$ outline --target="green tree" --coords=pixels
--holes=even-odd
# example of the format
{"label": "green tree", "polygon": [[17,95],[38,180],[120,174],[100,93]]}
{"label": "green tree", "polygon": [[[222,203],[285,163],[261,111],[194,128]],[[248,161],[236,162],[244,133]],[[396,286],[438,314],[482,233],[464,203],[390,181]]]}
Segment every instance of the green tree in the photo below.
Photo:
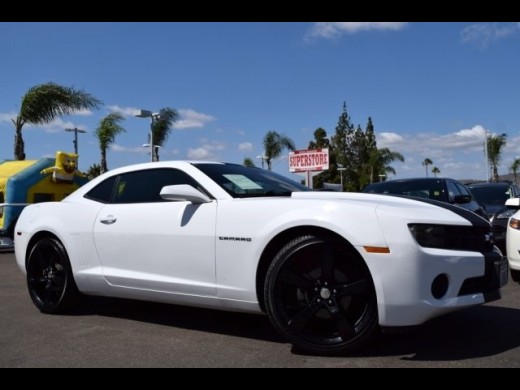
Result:
{"label": "green tree", "polygon": [[280,157],[284,149],[288,149],[288,150],[292,151],[296,150],[294,141],[290,138],[275,131],[268,131],[264,138],[263,142],[265,153],[264,157],[268,167],[268,170],[272,170],[272,160]]}
{"label": "green tree", "polygon": [[321,173],[313,178],[313,188],[322,188],[324,183],[334,182],[334,176],[338,173],[333,169],[336,165],[335,160],[335,155],[332,149],[330,140],[329,139],[326,130],[320,127],[314,131],[314,140],[309,142],[308,149],[314,150],[315,149],[329,149],[329,165],[330,169]]}
{"label": "green tree", "polygon": [[245,157],[244,160],[243,165],[246,167],[253,168],[257,167],[256,166],[254,162],[250,157]]}
{"label": "green tree", "polygon": [[354,160],[351,146],[355,136],[354,126],[347,111],[346,101],[344,102],[342,111],[339,117],[334,136],[332,136],[331,142],[334,164],[331,168],[333,171],[333,177],[335,182],[339,182],[340,180],[339,172],[337,170],[337,164],[342,165],[345,169],[345,179],[344,186],[350,189],[350,183],[352,183],[352,179],[354,168]]}
{"label": "green tree", "polygon": [[499,135],[489,135],[487,141],[487,145],[488,159],[493,168],[493,181],[498,182],[499,180],[498,169],[502,156],[503,149],[507,143],[507,134],[503,134]]}
{"label": "green tree", "polygon": [[330,148],[330,140],[328,139],[326,130],[320,127],[320,128],[316,129],[314,133],[314,140],[309,143],[308,149],[323,149]]}
{"label": "green tree", "polygon": [[98,164],[92,164],[86,173],[87,178],[90,180],[92,180],[101,175],[101,166]]}
{"label": "green tree", "polygon": [[392,151],[388,148],[381,148],[374,151],[371,156],[371,161],[373,165],[372,175],[373,183],[376,179],[376,174],[378,182],[383,175],[388,176],[389,174],[396,175],[396,170],[390,164],[396,161],[403,163],[405,162],[405,158],[401,153]]}
{"label": "green tree", "polygon": [[173,129],[173,125],[177,122],[179,118],[179,114],[176,110],[172,108],[167,107],[160,109],[158,117],[154,117],[152,125],[153,137],[154,150],[151,152],[155,154],[152,159],[154,161],[159,161],[159,147],[163,147],[167,141]]}
{"label": "green tree", "polygon": [[513,172],[515,183],[517,183],[517,174],[520,169],[520,158],[516,158],[510,168],[511,171]]}
{"label": "green tree", "polygon": [[432,172],[436,178],[437,176],[438,178],[438,176],[441,172],[439,168],[437,167],[433,167]]}
{"label": "green tree", "polygon": [[426,171],[426,177],[429,177],[428,168],[429,166],[433,165],[433,161],[429,158],[427,158],[422,162],[422,166],[424,166]]}
{"label": "green tree", "polygon": [[66,115],[70,115],[81,110],[86,110],[98,108],[102,103],[101,101],[89,94],[81,90],[77,90],[71,87],[65,87],[52,82],[38,85],[29,89],[22,98],[20,111],[17,116],[13,121],[15,127],[14,158],[17,160],[25,160],[25,145],[22,130],[25,124],[41,125],[49,123],[61,116]]}
{"label": "green tree", "polygon": [[122,115],[118,113],[111,113],[102,119],[99,124],[96,130],[95,135],[98,140],[101,155],[100,168],[100,173],[102,174],[108,171],[107,160],[107,152],[110,146],[115,142],[115,138],[126,130],[119,124],[125,119]]}

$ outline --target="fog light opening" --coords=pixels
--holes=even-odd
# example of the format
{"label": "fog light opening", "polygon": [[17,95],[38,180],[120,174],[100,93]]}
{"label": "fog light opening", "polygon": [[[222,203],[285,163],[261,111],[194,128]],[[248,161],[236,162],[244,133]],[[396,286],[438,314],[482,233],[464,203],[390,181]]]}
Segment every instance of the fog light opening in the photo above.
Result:
{"label": "fog light opening", "polygon": [[449,280],[447,275],[445,274],[439,274],[434,280],[431,287],[431,292],[433,297],[438,300],[443,298],[446,294],[448,290],[449,286]]}

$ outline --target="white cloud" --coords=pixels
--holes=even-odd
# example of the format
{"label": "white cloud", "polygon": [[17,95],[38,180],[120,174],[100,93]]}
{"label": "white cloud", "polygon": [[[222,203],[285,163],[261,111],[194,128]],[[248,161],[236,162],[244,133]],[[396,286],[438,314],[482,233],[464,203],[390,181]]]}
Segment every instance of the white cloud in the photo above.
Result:
{"label": "white cloud", "polygon": [[[480,179],[485,178],[484,149],[486,130],[482,125],[476,125],[470,128],[463,129],[442,135],[434,133],[398,134],[394,132],[381,133],[377,135],[378,147],[387,147],[404,155],[406,163],[402,165],[394,163],[400,177],[424,176],[425,172],[420,162],[429,157],[441,171],[441,176],[448,176],[458,179]],[[513,155],[520,153],[520,147],[515,146],[520,143],[520,137],[508,139],[508,145],[505,150],[503,161],[504,165],[499,171],[507,170],[506,163],[510,164]],[[495,134],[488,129],[488,134]]]}
{"label": "white cloud", "polygon": [[52,122],[42,125],[27,125],[27,127],[36,128],[43,128],[46,133],[53,134],[59,133],[67,129],[72,129],[76,128],[84,130],[87,130],[87,127],[83,125],[79,125],[74,123],[70,121],[65,121],[60,118],[57,118]]}
{"label": "white cloud", "polygon": [[17,114],[18,113],[12,112],[8,113],[0,113],[0,123],[2,123],[3,122],[12,124],[12,120],[16,118]]}
{"label": "white cloud", "polygon": [[114,112],[122,114],[124,116],[134,116],[135,112],[139,110],[138,108],[132,107],[121,107],[117,105],[111,105],[107,107],[112,111],[110,112]]}
{"label": "white cloud", "polygon": [[245,153],[253,151],[253,144],[249,142],[243,142],[245,143],[240,143],[238,146],[238,150],[241,152]]}
{"label": "white cloud", "polygon": [[207,123],[215,120],[216,118],[210,115],[197,112],[191,109],[179,109],[178,111],[180,115],[180,120],[174,124],[174,128],[179,129],[196,128],[200,128],[204,127]]}
{"label": "white cloud", "polygon": [[381,145],[383,147],[389,147],[394,144],[398,144],[404,140],[403,137],[395,133],[386,133],[384,132],[379,134],[378,141]]}
{"label": "white cloud", "polygon": [[93,115],[93,112],[90,110],[86,109],[82,109],[82,110],[75,112],[74,115],[85,116],[89,116]]}
{"label": "white cloud", "polygon": [[315,22],[307,36],[309,38],[324,38],[328,39],[337,37],[346,33],[352,34],[360,32],[376,30],[381,31],[386,30],[395,31],[403,29],[408,23],[406,22]]}
{"label": "white cloud", "polygon": [[196,160],[207,161],[209,160],[214,161],[221,160],[219,152],[226,150],[227,146],[224,142],[216,141],[210,141],[206,139],[201,139],[200,142],[202,145],[197,148],[192,148],[188,149],[187,157],[191,160]]}
{"label": "white cloud", "polygon": [[511,36],[520,32],[520,23],[516,22],[517,23],[483,23],[473,24],[466,27],[461,31],[461,43],[472,43],[483,48],[487,48],[492,43],[498,40]]}
{"label": "white cloud", "polygon": [[143,154],[149,153],[149,149],[144,147],[127,147],[115,144],[114,144],[110,146],[110,150],[120,153],[125,153],[140,154],[145,155]]}

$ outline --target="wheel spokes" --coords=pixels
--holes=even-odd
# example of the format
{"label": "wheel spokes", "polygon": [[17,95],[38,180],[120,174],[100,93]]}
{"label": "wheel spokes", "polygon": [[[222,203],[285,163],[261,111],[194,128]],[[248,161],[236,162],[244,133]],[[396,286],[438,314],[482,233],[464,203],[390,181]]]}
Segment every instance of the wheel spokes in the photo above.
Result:
{"label": "wheel spokes", "polygon": [[305,308],[297,314],[288,322],[288,326],[294,331],[301,331],[314,316],[324,305],[318,301],[320,300],[316,298]]}
{"label": "wheel spokes", "polygon": [[287,270],[283,276],[283,281],[288,284],[292,286],[301,288],[302,289],[309,289],[313,287],[314,285],[312,281],[308,279],[306,279],[304,275],[298,275],[297,273]]}
{"label": "wheel spokes", "polygon": [[335,260],[335,256],[333,250],[328,246],[323,253],[323,257],[321,261],[322,272],[321,273],[321,277],[323,281],[333,281],[334,279]]}
{"label": "wheel spokes", "polygon": [[341,285],[337,287],[337,297],[344,297],[348,296],[368,294],[370,291],[370,284],[368,280],[364,279],[359,281],[351,283],[346,283]]}
{"label": "wheel spokes", "polygon": [[357,334],[354,327],[340,310],[336,310],[335,312],[331,312],[332,317],[334,321],[339,334],[344,341],[346,341],[352,338]]}

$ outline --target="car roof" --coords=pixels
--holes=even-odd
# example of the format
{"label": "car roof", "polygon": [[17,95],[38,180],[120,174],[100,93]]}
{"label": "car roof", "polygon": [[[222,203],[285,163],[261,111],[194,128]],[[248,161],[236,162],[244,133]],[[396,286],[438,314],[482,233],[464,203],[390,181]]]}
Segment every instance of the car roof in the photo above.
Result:
{"label": "car roof", "polygon": [[515,186],[515,184],[514,183],[504,182],[490,182],[488,183],[480,183],[468,184],[467,186],[470,188],[475,188],[494,187],[499,187],[497,186],[504,187],[508,187]]}

